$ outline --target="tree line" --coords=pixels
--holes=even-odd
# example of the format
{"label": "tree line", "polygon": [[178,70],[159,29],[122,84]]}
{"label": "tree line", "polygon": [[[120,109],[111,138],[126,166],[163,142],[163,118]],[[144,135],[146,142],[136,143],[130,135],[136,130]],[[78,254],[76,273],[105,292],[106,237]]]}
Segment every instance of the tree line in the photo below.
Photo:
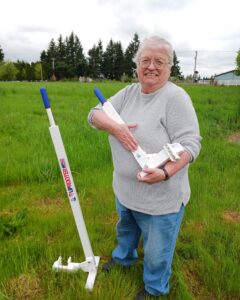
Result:
{"label": "tree line", "polygon": [[82,44],[77,36],[72,32],[69,37],[63,38],[61,34],[57,41],[51,40],[48,49],[41,52],[40,59],[44,69],[48,78],[55,77],[58,79],[73,78],[82,76],[85,77],[90,77],[96,79],[102,78],[120,80],[124,74],[133,79],[135,66],[132,60],[139,46],[140,41],[137,34],[134,35],[133,39],[128,46],[125,52],[124,51],[121,42],[115,42],[111,39],[107,45],[105,52],[103,48],[102,42],[100,39],[88,52],[86,57],[84,54]]}
{"label": "tree line", "polygon": [[[121,41],[115,42],[111,38],[104,51],[101,39],[88,50],[87,55],[84,54],[84,50],[79,37],[72,32],[71,34],[64,39],[61,34],[57,40],[51,39],[47,49],[43,50],[40,54],[40,61],[30,63],[23,61],[14,62],[4,61],[4,54],[0,45],[0,80],[27,80],[31,81],[36,80],[77,80],[81,77],[88,77],[93,79],[128,80],[135,78],[135,72],[136,66],[133,59],[138,49],[140,43],[139,38],[136,32],[133,37],[124,52]],[[173,65],[171,71],[171,76],[179,79],[183,79],[178,60],[174,50]]]}

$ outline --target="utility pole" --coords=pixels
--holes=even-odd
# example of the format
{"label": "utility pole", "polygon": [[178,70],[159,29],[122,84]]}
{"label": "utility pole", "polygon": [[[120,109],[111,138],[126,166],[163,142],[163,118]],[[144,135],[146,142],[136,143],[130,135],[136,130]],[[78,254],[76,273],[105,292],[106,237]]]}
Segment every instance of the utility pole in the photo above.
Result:
{"label": "utility pole", "polygon": [[197,80],[197,73],[196,69],[197,63],[197,59],[198,51],[195,51],[195,55],[194,59],[195,61],[194,66],[193,81],[194,82],[198,81]]}
{"label": "utility pole", "polygon": [[52,65],[53,75],[54,73],[55,64],[53,63],[55,63],[55,59],[53,57],[52,60]]}
{"label": "utility pole", "polygon": [[53,76],[52,74],[51,80],[56,81],[55,72],[54,73],[55,67],[55,60],[56,59],[52,58],[52,68]]}

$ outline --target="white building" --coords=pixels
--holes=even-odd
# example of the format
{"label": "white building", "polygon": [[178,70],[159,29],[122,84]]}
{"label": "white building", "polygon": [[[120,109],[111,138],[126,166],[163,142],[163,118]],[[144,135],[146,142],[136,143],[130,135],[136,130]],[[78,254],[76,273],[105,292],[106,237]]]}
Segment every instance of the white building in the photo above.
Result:
{"label": "white building", "polygon": [[214,77],[214,84],[219,85],[223,85],[230,86],[235,85],[233,86],[240,85],[240,76],[235,74],[235,70],[232,70],[230,71],[216,75]]}

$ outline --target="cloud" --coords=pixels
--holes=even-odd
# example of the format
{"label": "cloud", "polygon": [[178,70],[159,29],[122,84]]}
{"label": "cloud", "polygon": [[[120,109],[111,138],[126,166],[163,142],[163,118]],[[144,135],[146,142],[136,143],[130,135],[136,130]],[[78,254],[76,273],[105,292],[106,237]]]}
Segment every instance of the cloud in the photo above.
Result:
{"label": "cloud", "polygon": [[41,51],[46,47],[53,35],[57,31],[54,29],[41,26],[28,26],[30,25],[22,25],[16,26],[16,29],[4,33],[4,34],[0,32],[0,41],[4,41],[0,43],[2,47],[5,54],[5,59],[14,61],[19,60],[23,60],[29,62],[39,60]]}
{"label": "cloud", "polygon": [[32,33],[50,33],[56,33],[56,29],[52,27],[46,27],[38,25],[32,25],[26,24],[24,25],[19,25],[16,30],[17,32],[22,33],[27,33],[25,34]]}
{"label": "cloud", "polygon": [[[193,73],[194,51],[199,50],[198,65],[202,74],[209,74],[216,73],[223,68],[230,69],[235,65],[235,52],[240,48],[240,40],[239,5],[237,0],[222,1],[216,0],[183,0],[179,1],[173,0],[140,0],[136,2],[127,0],[114,1],[110,0],[91,0],[83,2],[78,0],[68,0],[67,5],[63,2],[44,0],[38,3],[28,0],[23,0],[19,2],[15,2],[13,11],[11,1],[2,1],[1,12],[0,25],[0,44],[5,54],[5,58],[12,60],[21,59],[32,61],[39,59],[41,51],[47,48],[51,39],[57,40],[61,33],[64,38],[73,31],[79,38],[86,54],[89,49],[101,39],[105,48],[111,38],[115,41],[121,41],[125,50],[136,32],[141,40],[150,35],[160,35],[170,41],[177,53],[184,74]],[[222,52],[221,57],[216,54],[219,50],[232,52]],[[203,51],[210,51],[206,55]]]}
{"label": "cloud", "polygon": [[137,3],[133,1],[125,0],[118,1],[114,3],[114,6],[112,0],[97,0],[97,4],[100,5],[109,6],[113,6],[114,10],[119,12],[123,12],[125,13],[130,11],[133,12],[133,16],[137,16],[137,14],[140,10],[143,11],[147,12],[154,13],[157,11],[156,10],[160,11],[167,10],[165,11],[176,10],[181,10],[185,7],[190,3],[192,3],[192,0],[183,0],[179,1],[173,0],[138,0],[138,2]]}

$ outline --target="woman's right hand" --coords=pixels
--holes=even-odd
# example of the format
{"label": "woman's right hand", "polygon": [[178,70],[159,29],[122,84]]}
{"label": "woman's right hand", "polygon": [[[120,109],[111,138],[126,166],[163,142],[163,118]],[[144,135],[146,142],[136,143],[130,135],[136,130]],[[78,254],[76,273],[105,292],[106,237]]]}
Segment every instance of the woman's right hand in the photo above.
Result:
{"label": "woman's right hand", "polygon": [[92,117],[91,121],[93,125],[99,129],[104,130],[115,136],[126,150],[130,151],[134,151],[138,148],[138,143],[136,139],[131,132],[130,129],[138,127],[137,126],[137,124],[120,124],[114,121],[110,118],[108,116],[104,111],[99,109],[94,111]]}
{"label": "woman's right hand", "polygon": [[138,127],[137,126],[137,124],[117,124],[112,132],[112,133],[119,141],[125,149],[132,152],[136,150],[138,146],[138,143],[136,139],[131,132],[130,129]]}

